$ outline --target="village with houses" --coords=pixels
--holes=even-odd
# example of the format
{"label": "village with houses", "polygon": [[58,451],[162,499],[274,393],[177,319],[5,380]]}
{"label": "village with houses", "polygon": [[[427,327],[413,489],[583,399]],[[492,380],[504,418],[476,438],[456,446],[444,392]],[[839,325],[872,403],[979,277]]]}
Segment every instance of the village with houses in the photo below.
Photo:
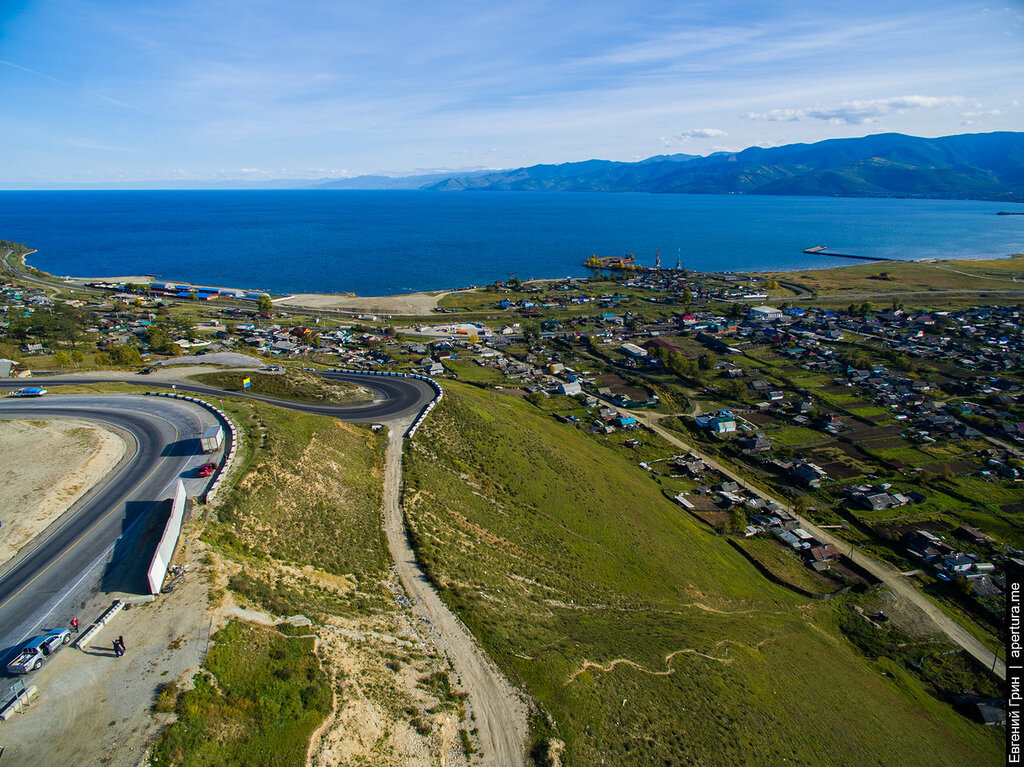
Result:
{"label": "village with houses", "polygon": [[[601,277],[524,283],[514,280],[447,296],[429,316],[407,317],[301,309],[258,292],[212,290],[171,284],[92,283],[64,290],[0,283],[0,377],[120,367],[144,373],[184,355],[200,363],[205,355],[236,351],[259,358],[271,375],[294,368],[402,372],[457,380],[528,401],[553,417],[629,453],[679,508],[724,536],[766,575],[818,599],[878,583],[858,562],[858,552],[890,562],[939,603],[1000,642],[1006,566],[1024,556],[1024,413],[1022,308],[1008,304],[958,306],[820,302],[777,298],[786,289],[764,276],[649,270]],[[800,519],[829,534],[826,541],[805,530]]]}

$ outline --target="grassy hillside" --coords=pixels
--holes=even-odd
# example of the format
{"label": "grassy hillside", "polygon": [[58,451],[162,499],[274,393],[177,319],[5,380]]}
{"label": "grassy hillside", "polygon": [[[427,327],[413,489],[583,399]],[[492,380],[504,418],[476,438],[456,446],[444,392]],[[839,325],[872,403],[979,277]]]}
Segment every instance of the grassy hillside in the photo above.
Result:
{"label": "grassy hillside", "polygon": [[[426,632],[398,601],[381,524],[382,435],[366,427],[228,397],[223,406],[244,432],[237,481],[203,523],[202,538],[208,548],[213,584],[211,604],[218,616],[238,617],[215,635],[203,674],[165,686],[157,700],[157,710],[176,713],[176,722],[164,730],[155,748],[155,763],[163,765],[304,765],[310,748],[314,765],[361,764],[425,767],[460,748],[459,729],[472,727],[462,721],[461,701],[450,682],[447,663],[426,642]],[[301,612],[313,625],[296,627],[280,621]],[[262,613],[273,629],[245,622]],[[309,736],[322,724],[312,745]]]}
{"label": "grassy hillside", "polygon": [[843,637],[838,626],[842,605],[815,603],[767,580],[722,538],[700,527],[660,493],[660,486],[622,454],[570,426],[557,423],[523,401],[454,384],[407,451],[405,500],[413,540],[426,567],[446,598],[508,674],[532,695],[547,715],[534,719],[534,755],[539,761],[555,739],[565,741],[564,763],[696,764],[915,765],[996,763],[1002,735],[964,720],[890,659],[870,660]]}
{"label": "grassy hillside", "polygon": [[217,634],[205,665],[217,683],[202,675],[196,675],[194,688],[179,696],[176,703],[177,725],[167,729],[154,750],[152,763],[156,765],[201,764],[210,767],[229,767],[259,764],[302,767],[305,763],[306,747],[313,731],[331,710],[331,688],[313,648],[313,638],[286,637],[271,630],[233,622]]}
{"label": "grassy hillside", "polygon": [[312,372],[291,368],[280,373],[234,372],[223,372],[203,373],[192,376],[192,379],[202,383],[223,388],[229,391],[243,391],[243,381],[248,378],[250,382],[249,392],[266,396],[299,401],[348,403],[372,399],[372,395],[360,386],[351,383],[326,379]]}
{"label": "grassy hillside", "polygon": [[[854,296],[877,293],[898,293],[906,291],[1018,291],[1022,289],[1020,279],[1024,274],[1024,260],[1015,258],[980,260],[962,260],[851,263],[835,258],[837,268],[799,272],[781,272],[765,273],[767,277],[798,284],[808,290],[841,298],[844,293]],[[879,299],[879,307],[887,305],[890,299]]]}

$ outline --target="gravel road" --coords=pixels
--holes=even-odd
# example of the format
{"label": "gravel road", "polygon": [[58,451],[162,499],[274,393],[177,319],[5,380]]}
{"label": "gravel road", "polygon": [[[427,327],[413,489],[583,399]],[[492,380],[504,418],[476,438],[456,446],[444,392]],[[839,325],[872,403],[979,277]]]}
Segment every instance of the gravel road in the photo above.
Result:
{"label": "gravel road", "polygon": [[420,567],[408,542],[400,501],[403,434],[408,424],[392,423],[386,457],[384,488],[384,523],[390,552],[396,564],[396,570],[413,604],[413,611],[417,616],[428,620],[436,646],[450,659],[460,679],[461,687],[469,694],[468,705],[474,715],[480,744],[479,764],[506,767],[521,767],[524,763],[527,732],[527,707],[521,696],[507,681],[477,644],[465,626],[449,611]]}

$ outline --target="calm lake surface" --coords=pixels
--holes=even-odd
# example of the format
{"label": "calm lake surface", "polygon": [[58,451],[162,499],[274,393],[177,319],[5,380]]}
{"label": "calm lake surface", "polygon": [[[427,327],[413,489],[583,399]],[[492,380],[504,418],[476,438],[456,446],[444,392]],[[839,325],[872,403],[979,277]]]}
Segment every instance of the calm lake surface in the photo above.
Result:
{"label": "calm lake surface", "polygon": [[685,268],[706,271],[792,270],[844,265],[858,262],[802,254],[804,248],[823,244],[838,252],[906,259],[930,258],[1001,257],[1024,250],[1024,216],[996,216],[1010,204],[989,202],[798,197],[568,193],[276,190],[272,191],[144,191],[0,192],[0,239],[19,241],[39,251],[28,263],[56,275],[101,276],[154,274],[165,280],[286,292],[354,292],[360,295],[381,295],[489,283],[516,274],[520,279],[588,275],[581,262],[590,255],[613,256],[634,252],[639,263],[652,266],[659,248],[663,266],[674,266],[679,255]]}

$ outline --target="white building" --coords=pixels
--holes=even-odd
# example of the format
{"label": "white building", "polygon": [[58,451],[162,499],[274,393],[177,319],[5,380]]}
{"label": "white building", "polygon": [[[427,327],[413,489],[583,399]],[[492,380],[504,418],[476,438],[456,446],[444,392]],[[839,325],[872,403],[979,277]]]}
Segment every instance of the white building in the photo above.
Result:
{"label": "white building", "polygon": [[750,319],[756,321],[771,321],[779,319],[783,316],[782,311],[774,307],[766,305],[762,305],[749,308],[748,315]]}
{"label": "white building", "polygon": [[560,384],[557,389],[558,393],[568,396],[574,396],[582,393],[582,389],[581,384],[577,381],[573,381]]}

